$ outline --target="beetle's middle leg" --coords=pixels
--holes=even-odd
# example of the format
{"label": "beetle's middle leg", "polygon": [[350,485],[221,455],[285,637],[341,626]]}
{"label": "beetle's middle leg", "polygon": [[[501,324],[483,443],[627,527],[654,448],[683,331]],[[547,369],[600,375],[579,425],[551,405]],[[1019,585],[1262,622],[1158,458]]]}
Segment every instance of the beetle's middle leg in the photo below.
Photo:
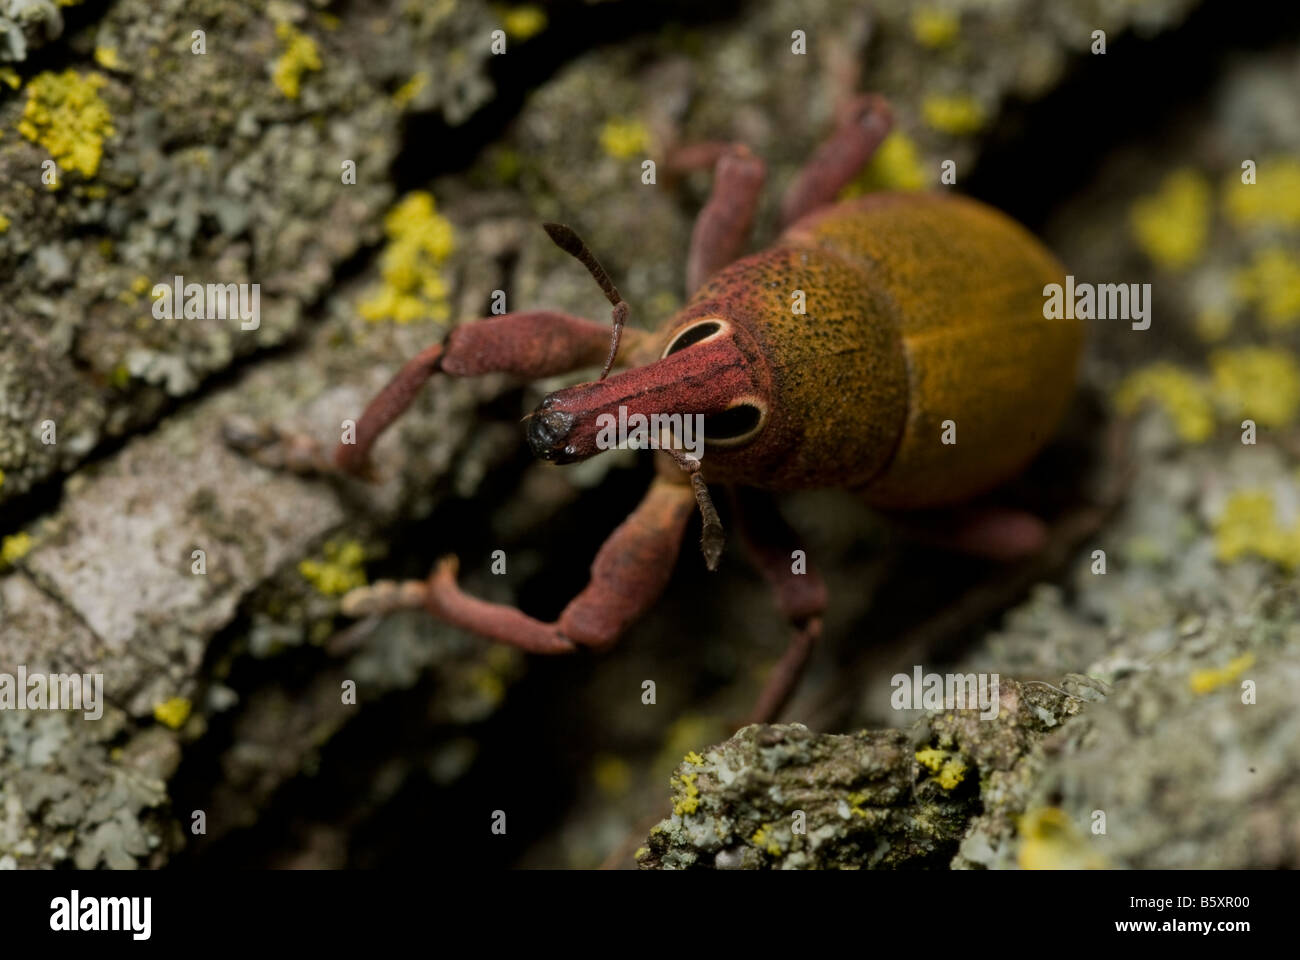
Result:
{"label": "beetle's middle leg", "polygon": [[462,592],[456,581],[457,565],[455,557],[442,558],[427,581],[382,582],[350,592],[343,600],[343,612],[352,617],[407,608],[426,608],[434,617],[494,641],[509,644],[534,653],[569,653],[581,646],[607,648],[657,600],[671,577],[687,522],[697,506],[692,486],[672,467],[658,474],[640,504],[603,544],[592,565],[589,585],[571,601],[553,624],[538,620],[511,606],[484,601]]}
{"label": "beetle's middle leg", "polygon": [[769,675],[746,723],[766,723],[774,720],[795,690],[822,630],[822,618],[828,602],[827,588],[820,575],[804,557],[802,568],[796,563],[794,554],[799,548],[799,538],[781,515],[771,495],[757,490],[739,489],[734,496],[742,532],[751,559],[775,593],[778,609],[794,630],[789,646]]}

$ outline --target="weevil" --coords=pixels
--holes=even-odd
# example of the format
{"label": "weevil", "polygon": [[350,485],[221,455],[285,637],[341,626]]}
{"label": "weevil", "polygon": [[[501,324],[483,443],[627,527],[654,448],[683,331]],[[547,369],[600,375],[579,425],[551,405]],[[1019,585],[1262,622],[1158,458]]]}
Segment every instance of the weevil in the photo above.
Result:
{"label": "weevil", "polygon": [[[613,325],[546,310],[517,312],[460,325],[407,363],[361,415],[354,443],[338,447],[334,463],[345,472],[362,473],[375,440],[434,374],[461,377],[501,371],[532,380],[604,364],[598,379],[550,393],[526,420],[527,441],[536,457],[562,465],[595,456],[600,417],[619,413],[704,415],[704,455],[698,459],[670,449],[658,451],[656,473],[643,500],[600,547],[588,584],[551,623],[461,591],[454,556],[441,559],[427,581],[379,583],[348,596],[344,609],[354,615],[412,605],[483,637],[544,655],[609,647],[656,601],[668,582],[693,511],[702,512],[705,564],[714,568],[724,540],[709,485],[731,489],[742,533],[792,632],[792,641],[767,682],[750,719],[770,719],[785,704],[821,631],[828,593],[815,568],[791,562],[799,542],[775,509],[772,494],[810,488],[843,488],[876,508],[899,511],[931,510],[965,504],[1018,473],[1052,435],[1070,402],[1084,336],[1079,321],[1044,318],[1044,287],[1063,280],[1065,269],[1028,231],[1001,212],[955,193],[880,193],[836,201],[891,128],[891,113],[882,96],[858,95],[784,195],[778,240],[761,252],[743,255],[765,177],[765,164],[742,144],[704,144],[675,151],[676,169],[713,168],[713,189],[695,224],[686,262],[688,303],[653,332],[624,327],[629,307],[590,251],[567,226],[546,225],[553,240],[584,263],[613,305]],[[999,557],[1031,552],[1041,545],[1045,526],[1027,513],[987,510],[953,514],[952,543]]]}

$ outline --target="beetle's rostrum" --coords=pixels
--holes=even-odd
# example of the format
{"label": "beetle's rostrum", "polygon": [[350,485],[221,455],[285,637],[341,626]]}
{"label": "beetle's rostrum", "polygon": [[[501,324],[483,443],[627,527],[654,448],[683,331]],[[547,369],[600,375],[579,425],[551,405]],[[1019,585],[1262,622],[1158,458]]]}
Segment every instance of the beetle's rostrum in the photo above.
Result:
{"label": "beetle's rostrum", "polygon": [[706,428],[712,418],[726,415],[743,400],[765,396],[771,378],[766,375],[761,352],[747,331],[718,321],[718,332],[648,364],[601,380],[576,385],[549,394],[528,419],[527,435],[534,456],[556,463],[574,463],[601,452],[597,439],[602,415],[620,416],[620,407],[629,415],[704,415]]}

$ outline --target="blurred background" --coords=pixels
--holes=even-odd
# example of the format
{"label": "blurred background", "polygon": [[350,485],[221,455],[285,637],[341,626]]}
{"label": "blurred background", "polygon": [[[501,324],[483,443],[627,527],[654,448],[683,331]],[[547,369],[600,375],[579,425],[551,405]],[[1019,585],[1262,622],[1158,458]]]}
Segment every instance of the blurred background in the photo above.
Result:
{"label": "blurred background", "polygon": [[[996,0],[498,4],[466,0],[317,2],[0,0],[0,669],[102,672],[110,705],[98,723],[73,714],[0,712],[0,867],[630,867],[656,821],[669,818],[645,865],[725,865],[716,848],[755,847],[747,866],[869,866],[881,837],[892,838],[891,866],[1296,866],[1300,861],[1300,632],[1293,574],[1300,557],[1300,8],[1203,0]],[[572,224],[614,277],[638,326],[656,326],[683,303],[685,249],[710,177],[642,185],[642,166],[674,141],[743,140],[769,164],[756,245],[772,241],[781,190],[831,128],[836,97],[853,88],[884,93],[897,127],[849,192],[938,189],[941,163],[955,161],[958,190],[999,207],[1038,234],[1080,280],[1153,284],[1152,327],[1094,322],[1075,408],[1057,440],[1005,496],[1054,522],[1049,554],[1012,567],[950,556],[839,493],[798,494],[782,504],[832,592],[824,642],[784,719],[808,726],[808,771],[868,728],[935,745],[979,771],[954,792],[921,783],[871,831],[782,862],[793,841],[753,841],[765,799],[705,788],[699,802],[719,841],[682,829],[683,759],[727,740],[788,640],[771,598],[734,544],[711,576],[688,537],[665,597],[608,655],[546,659],[487,644],[416,613],[352,622],[338,613],[341,594],[374,579],[424,577],[438,555],[459,554],[464,588],[550,620],[584,584],[591,557],[650,482],[650,458],[622,450],[567,469],[532,462],[518,421],[545,393],[590,374],[525,385],[496,376],[436,382],[375,450],[380,484],[297,476],[260,467],[223,442],[231,418],[300,430],[328,446],[401,363],[455,324],[487,315],[496,289],[513,309],[553,308],[603,320],[609,310],[589,276],[545,238],[542,220]],[[889,676],[917,663],[1050,684],[1061,693],[996,744],[891,709]],[[261,325],[155,317],[150,290],[172,278],[261,285]],[[1114,825],[1100,854],[1062,826],[1101,807]],[[811,775],[832,808],[853,791]],[[1253,677],[1260,700],[1243,710],[1236,688]],[[507,551],[508,576],[490,574],[492,551]],[[506,835],[489,832],[495,810],[507,812]],[[657,703],[642,704],[643,680],[656,680]]]}

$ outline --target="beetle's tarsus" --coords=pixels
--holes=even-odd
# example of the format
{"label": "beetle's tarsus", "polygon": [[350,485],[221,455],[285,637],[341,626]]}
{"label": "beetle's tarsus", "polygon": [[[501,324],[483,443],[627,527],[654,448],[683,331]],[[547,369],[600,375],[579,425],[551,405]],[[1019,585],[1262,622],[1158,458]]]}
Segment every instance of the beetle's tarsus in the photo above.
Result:
{"label": "beetle's tarsus", "polygon": [[356,618],[372,615],[381,615],[401,610],[422,609],[426,607],[427,585],[425,581],[402,581],[380,580],[368,586],[353,589],[344,596],[341,603],[341,611],[345,616]]}
{"label": "beetle's tarsus", "polygon": [[275,470],[283,470],[304,476],[324,475],[335,472],[334,467],[315,438],[303,432],[287,430],[243,416],[228,417],[222,424],[222,435],[227,445],[262,466]]}

